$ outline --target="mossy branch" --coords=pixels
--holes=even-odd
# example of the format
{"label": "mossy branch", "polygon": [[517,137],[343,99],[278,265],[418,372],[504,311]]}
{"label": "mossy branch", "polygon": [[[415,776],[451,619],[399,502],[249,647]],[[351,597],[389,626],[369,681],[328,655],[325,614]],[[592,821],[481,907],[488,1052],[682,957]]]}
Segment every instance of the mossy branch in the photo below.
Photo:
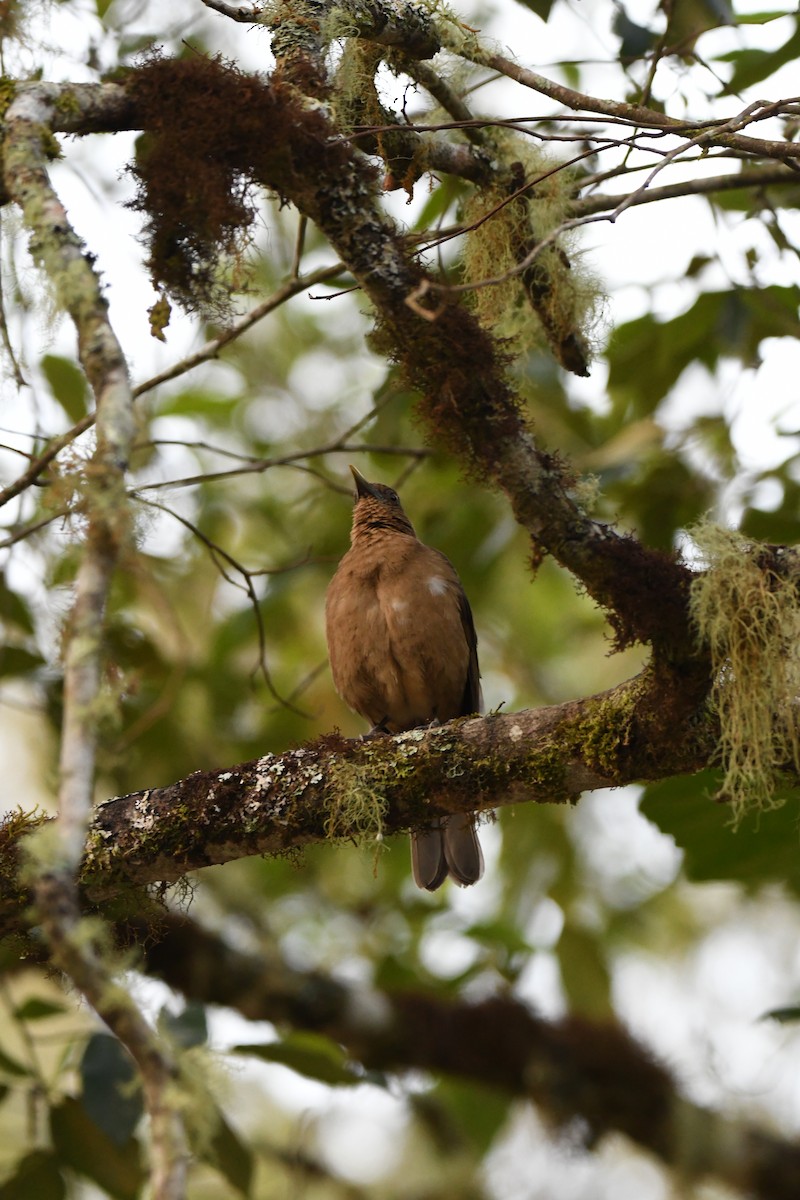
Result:
{"label": "mossy branch", "polygon": [[135,925],[124,933],[142,947],[143,969],[195,1001],[236,1008],[247,1018],[326,1034],[344,1047],[349,1058],[383,1071],[423,1070],[447,1075],[532,1100],[551,1123],[575,1136],[579,1129],[591,1144],[607,1133],[620,1132],[678,1172],[683,1180],[698,1180],[710,1175],[758,1200],[796,1200],[800,1150],[796,1144],[734,1119],[727,1119],[686,1099],[677,1080],[617,1023],[572,1016],[556,1021],[545,1020],[510,995],[496,995],[474,1003],[425,993],[399,993],[346,984],[320,972],[299,970],[278,956],[243,952],[189,918],[168,913],[154,939],[145,925]]}
{"label": "mossy branch", "polygon": [[[389,737],[348,740],[333,734],[296,749],[217,771],[197,772],[171,785],[109,800],[96,809],[79,881],[87,901],[96,905],[133,888],[160,882],[176,882],[193,870],[255,854],[286,854],[313,843],[334,839],[370,841],[379,836],[425,827],[433,817],[457,811],[478,812],[515,803],[569,803],[583,791],[697,771],[708,764],[716,746],[717,728],[705,709],[705,689],[700,680],[682,675],[670,683],[647,672],[603,694],[547,708],[469,718]],[[0,917],[0,936],[19,931],[24,899],[15,878],[20,841],[38,818],[16,815],[0,843],[0,882],[11,900]]]}

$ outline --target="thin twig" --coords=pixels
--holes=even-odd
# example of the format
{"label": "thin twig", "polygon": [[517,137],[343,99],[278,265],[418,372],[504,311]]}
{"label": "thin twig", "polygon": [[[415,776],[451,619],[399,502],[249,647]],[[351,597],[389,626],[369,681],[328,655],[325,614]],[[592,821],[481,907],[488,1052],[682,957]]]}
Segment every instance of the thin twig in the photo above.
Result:
{"label": "thin twig", "polygon": [[252,474],[260,474],[278,466],[290,466],[307,459],[325,456],[338,452],[382,454],[409,457],[416,459],[427,457],[432,453],[429,449],[423,448],[396,446],[377,446],[366,443],[352,443],[341,438],[311,450],[298,451],[268,459],[257,459],[245,460],[241,466],[229,470],[214,472],[205,472],[183,478],[140,484],[131,489],[132,495],[163,489],[170,490]]}
{"label": "thin twig", "polygon": [[[252,605],[255,619],[259,649],[259,656],[257,668],[274,700],[300,717],[307,719],[309,715],[296,707],[279,693],[272,679],[266,660],[266,637],[263,619],[253,581],[255,576],[264,572],[252,572],[210,538],[193,522],[161,502],[154,500],[141,498],[141,503],[169,515],[193,533],[208,551],[212,561],[224,579],[233,586],[245,592]],[[245,584],[240,584],[225,568],[223,562],[227,564],[243,578]]]}
{"label": "thin twig", "polygon": [[[341,262],[318,269],[306,276],[293,278],[281,287],[266,300],[255,307],[237,322],[194,352],[175,363],[168,369],[136,386],[132,392],[133,399],[137,399],[162,384],[179,377],[200,364],[216,357],[222,348],[241,336],[261,319],[300,292],[340,273],[345,269]],[[53,439],[47,447],[15,481],[0,491],[0,508],[34,483],[61,451],[94,425],[96,417],[94,412],[86,415],[69,430]]]}

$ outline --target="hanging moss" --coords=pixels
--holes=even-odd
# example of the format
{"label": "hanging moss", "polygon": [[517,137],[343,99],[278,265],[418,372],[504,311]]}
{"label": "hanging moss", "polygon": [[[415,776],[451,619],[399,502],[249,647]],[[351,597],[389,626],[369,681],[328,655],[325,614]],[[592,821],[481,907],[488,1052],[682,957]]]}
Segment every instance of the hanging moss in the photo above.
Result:
{"label": "hanging moss", "polygon": [[[476,188],[464,206],[464,220],[469,228],[464,249],[465,280],[476,285],[472,300],[481,322],[494,333],[511,340],[520,351],[546,341],[560,365],[578,375],[588,375],[591,355],[591,339],[602,297],[596,280],[567,256],[562,239],[546,247],[527,268],[520,265],[564,219],[572,190],[572,173],[517,133],[492,133],[492,147],[499,161],[495,186]],[[506,275],[510,277],[486,287],[479,284]]]}
{"label": "hanging moss", "polygon": [[709,566],[691,587],[690,610],[702,642],[710,648],[715,676],[712,699],[721,727],[719,755],[725,773],[720,796],[733,804],[737,820],[749,809],[776,807],[775,788],[783,772],[800,772],[800,611],[798,604],[800,570],[775,571],[774,549],[756,545],[738,533],[706,522],[690,532]]}

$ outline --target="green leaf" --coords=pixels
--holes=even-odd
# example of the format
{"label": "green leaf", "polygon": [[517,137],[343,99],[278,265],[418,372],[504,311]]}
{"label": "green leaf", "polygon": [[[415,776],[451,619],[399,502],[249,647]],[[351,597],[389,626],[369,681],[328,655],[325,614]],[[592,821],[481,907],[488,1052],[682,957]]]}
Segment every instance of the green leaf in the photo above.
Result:
{"label": "green leaf", "polygon": [[437,221],[442,219],[447,211],[465,192],[464,184],[453,176],[446,176],[426,200],[418,217],[414,224],[415,230],[427,230]]}
{"label": "green leaf", "polygon": [[358,1074],[347,1065],[344,1054],[339,1046],[331,1040],[321,1035],[309,1033],[297,1033],[289,1036],[282,1041],[268,1044],[240,1045],[233,1048],[236,1053],[248,1054],[270,1062],[286,1066],[306,1077],[332,1085],[350,1085],[363,1082],[363,1075]]}
{"label": "green leaf", "polygon": [[786,1024],[800,1022],[800,1007],[794,1006],[770,1010],[762,1014],[759,1020],[772,1020],[780,1024]]}
{"label": "green leaf", "polygon": [[522,5],[530,10],[540,17],[542,21],[546,22],[548,21],[555,0],[518,0]]}
{"label": "green leaf", "polygon": [[139,1144],[132,1138],[123,1146],[119,1146],[100,1129],[77,1099],[68,1096],[61,1104],[51,1110],[50,1124],[53,1146],[61,1161],[79,1174],[92,1180],[116,1200],[136,1200],[146,1179]]}
{"label": "green leaf", "polygon": [[43,658],[37,653],[18,646],[5,645],[0,648],[0,676],[21,676],[30,674],[43,664]]}
{"label": "green leaf", "polygon": [[782,807],[746,815],[735,829],[730,806],[712,800],[720,780],[715,772],[706,771],[694,776],[683,776],[649,785],[646,789],[641,804],[641,812],[665,833],[670,834],[684,853],[684,872],[693,881],[733,880],[755,887],[781,880],[800,894],[800,858],[797,841],[797,827],[800,798],[793,794]]}
{"label": "green leaf", "polygon": [[654,45],[657,38],[656,32],[647,27],[639,25],[630,19],[623,7],[619,4],[612,23],[612,32],[620,38],[619,56],[620,60],[632,60],[642,57]]}
{"label": "green leaf", "polygon": [[[783,502],[776,511],[766,511],[755,508],[745,509],[740,526],[745,536],[780,544],[792,544],[800,541],[800,485],[790,479],[780,479],[784,490]],[[771,478],[767,472],[762,478]]]}
{"label": "green leaf", "polygon": [[65,411],[74,424],[87,413],[88,386],[84,374],[71,360],[53,355],[45,355],[41,362],[42,369],[54,397]]}
{"label": "green leaf", "polygon": [[205,1007],[200,1002],[189,1002],[179,1014],[173,1014],[166,1008],[162,1009],[159,1015],[159,1024],[176,1044],[185,1049],[205,1044],[208,1035],[207,1022]]}
{"label": "green leaf", "polygon": [[0,619],[6,625],[12,625],[22,632],[29,634],[34,634],[34,626],[32,616],[26,601],[8,587],[4,575],[0,572]]}
{"label": "green leaf", "polygon": [[13,1015],[16,1020],[25,1021],[37,1020],[56,1015],[62,1015],[69,1010],[62,1004],[33,996],[14,1009]]}
{"label": "green leaf", "polygon": [[136,1085],[136,1072],[130,1057],[116,1038],[104,1033],[96,1033],[89,1038],[81,1060],[80,1073],[82,1087],[81,1102],[85,1111],[95,1124],[119,1147],[124,1146],[130,1139],[143,1111],[141,1091]]}
{"label": "green leaf", "polygon": [[242,1141],[225,1119],[219,1112],[217,1129],[210,1143],[207,1151],[200,1155],[218,1170],[233,1187],[245,1196],[249,1197],[254,1167],[254,1157],[252,1152]]}
{"label": "green leaf", "polygon": [[610,974],[598,940],[585,931],[565,925],[557,946],[557,953],[563,985],[570,1004],[571,1010],[596,1019],[609,1018],[612,1013]]}
{"label": "green leaf", "polygon": [[784,17],[796,15],[796,10],[765,10],[767,11],[743,15],[737,14],[736,25],[746,25],[750,24],[763,25]]}
{"label": "green leaf", "polygon": [[723,96],[732,95],[763,81],[774,74],[780,67],[792,62],[800,56],[800,29],[799,27],[783,46],[773,51],[766,51],[754,49],[733,51],[718,57],[717,61],[733,63],[734,69],[732,77],[718,95]]}
{"label": "green leaf", "polygon": [[17,1165],[14,1174],[0,1185],[0,1200],[63,1200],[66,1195],[66,1187],[61,1175],[57,1156],[52,1151],[34,1150],[23,1157]]}
{"label": "green leaf", "polygon": [[28,1068],[0,1050],[0,1072],[17,1078],[28,1077],[31,1073]]}
{"label": "green leaf", "polygon": [[233,410],[239,403],[239,398],[226,396],[206,390],[188,389],[159,403],[156,413],[157,416],[173,415],[203,418],[212,424],[227,428],[231,427]]}
{"label": "green leaf", "polygon": [[749,366],[758,364],[758,349],[763,339],[780,336],[797,337],[800,330],[798,311],[800,288],[775,286],[764,288],[739,288],[702,294],[687,311],[668,321],[660,321],[649,314],[620,326],[613,335],[608,349],[609,371],[608,388],[614,402],[616,419],[622,422],[652,414],[689,364],[699,363],[712,370],[721,356],[736,358]]}
{"label": "green leaf", "polygon": [[[432,1097],[444,1111],[461,1137],[467,1140],[478,1155],[483,1155],[491,1146],[498,1132],[507,1120],[510,1102],[508,1097],[491,1089],[461,1082],[451,1078],[438,1082]],[[427,1115],[429,1123],[433,1114],[429,1109]]]}

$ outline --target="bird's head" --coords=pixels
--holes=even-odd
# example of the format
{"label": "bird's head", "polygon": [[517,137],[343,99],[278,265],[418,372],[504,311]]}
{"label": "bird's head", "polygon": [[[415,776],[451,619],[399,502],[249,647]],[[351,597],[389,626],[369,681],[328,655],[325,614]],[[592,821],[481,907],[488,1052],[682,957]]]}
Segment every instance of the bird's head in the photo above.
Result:
{"label": "bird's head", "polygon": [[352,540],[378,529],[387,529],[414,536],[414,529],[403,509],[397,492],[387,485],[369,482],[354,466],[350,465],[356,487],[352,534]]}

